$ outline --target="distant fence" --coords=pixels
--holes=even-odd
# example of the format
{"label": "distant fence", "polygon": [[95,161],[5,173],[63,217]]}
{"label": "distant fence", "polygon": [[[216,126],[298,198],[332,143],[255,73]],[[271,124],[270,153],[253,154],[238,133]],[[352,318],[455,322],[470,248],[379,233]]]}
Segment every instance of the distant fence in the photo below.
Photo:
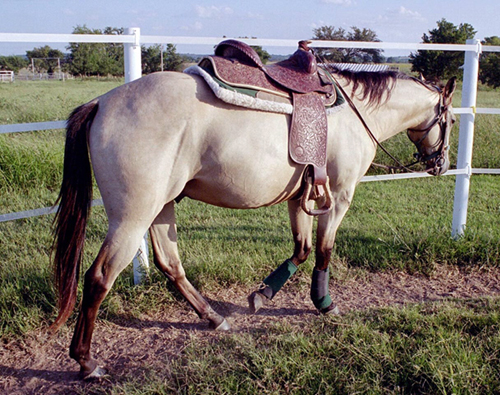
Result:
{"label": "distant fence", "polygon": [[74,76],[68,73],[60,72],[54,73],[18,73],[15,77],[16,80],[28,81],[49,80],[62,80],[62,81],[70,79],[74,79]]}
{"label": "distant fence", "polygon": [[[461,115],[457,163],[457,169],[448,171],[446,175],[455,175],[456,179],[452,231],[453,238],[464,234],[468,204],[470,179],[472,174],[500,174],[500,169],[472,169],[472,153],[475,115],[480,114],[500,114],[500,108],[476,108],[479,62],[480,52],[500,52],[500,46],[482,46],[479,40],[468,40],[466,44],[439,44],[327,41],[313,40],[311,46],[317,48],[353,48],[413,50],[465,51],[464,76],[461,107],[455,109],[455,113]],[[128,28],[123,35],[30,34],[16,33],[0,33],[0,42],[67,43],[71,42],[104,43],[124,43],[125,82],[129,82],[141,77],[141,44],[204,45],[211,49],[224,38],[219,37],[146,36],[141,36],[139,28]],[[0,133],[7,133],[50,129],[63,127],[64,122],[49,122],[45,123],[8,125],[0,125]],[[238,39],[251,45],[269,47],[288,47],[295,50],[298,40],[254,39]],[[0,214],[0,222],[52,213],[52,208],[46,208],[18,213]],[[367,176],[361,181],[376,181],[429,176],[425,174],[394,174],[396,175]],[[148,258],[144,251],[138,255]],[[134,268],[138,266],[134,261]]]}
{"label": "distant fence", "polygon": [[14,80],[14,72],[12,71],[0,71],[0,82],[13,82]]}

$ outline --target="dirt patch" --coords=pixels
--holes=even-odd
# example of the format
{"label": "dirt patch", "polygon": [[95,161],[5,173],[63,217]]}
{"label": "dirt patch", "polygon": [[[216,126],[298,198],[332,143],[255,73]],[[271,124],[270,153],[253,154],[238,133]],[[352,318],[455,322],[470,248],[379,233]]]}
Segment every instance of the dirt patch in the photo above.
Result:
{"label": "dirt patch", "polygon": [[[207,323],[200,321],[194,312],[179,304],[178,308],[146,315],[134,320],[101,321],[97,323],[92,349],[99,362],[106,366],[110,374],[106,384],[112,388],[114,380],[132,376],[139,377],[147,370],[164,371],[168,375],[169,361],[181,354],[188,343],[195,339],[209,339],[214,336],[224,336],[210,331]],[[439,267],[431,277],[401,273],[374,273],[352,278],[348,276],[330,283],[331,296],[343,313],[353,310],[359,310],[390,305],[400,305],[453,298],[461,299],[500,295],[500,269],[477,269],[465,271],[448,267]],[[0,345],[0,394],[78,394],[88,385],[78,380],[78,365],[68,357],[68,348],[72,334],[69,328],[65,328],[57,336],[50,338],[42,333],[32,333],[19,340]],[[214,308],[226,316],[234,331],[247,331],[265,327],[278,320],[285,320],[296,323],[310,320],[317,314],[307,292],[292,291],[289,287],[277,295],[275,299],[256,315],[248,314],[246,298],[250,289],[231,289],[207,296]]]}

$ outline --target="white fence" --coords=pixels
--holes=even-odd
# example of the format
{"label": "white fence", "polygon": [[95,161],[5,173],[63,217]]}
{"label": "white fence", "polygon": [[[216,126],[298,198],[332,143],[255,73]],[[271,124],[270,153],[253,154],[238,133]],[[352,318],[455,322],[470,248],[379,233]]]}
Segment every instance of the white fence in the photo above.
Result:
{"label": "white fence", "polygon": [[[500,114],[500,109],[488,108],[476,108],[479,61],[481,51],[500,52],[500,46],[482,46],[479,40],[468,40],[466,44],[425,44],[403,43],[363,42],[322,41],[313,41],[311,46],[318,48],[360,48],[409,50],[413,51],[422,50],[465,51],[464,77],[461,108],[455,108],[455,114],[461,114],[457,163],[457,169],[448,171],[446,175],[456,175],[456,181],[452,230],[452,237],[458,237],[464,233],[467,214],[470,179],[472,174],[500,174],[500,169],[472,169],[472,152],[475,114]],[[224,39],[220,37],[145,36],[141,36],[139,28],[128,28],[123,35],[93,35],[0,33],[0,42],[61,43],[78,42],[123,43],[125,58],[125,82],[129,82],[141,77],[141,44],[206,45],[209,53],[215,45]],[[0,134],[18,132],[64,128],[64,121],[28,124],[0,125]],[[270,47],[288,47],[294,51],[299,40],[251,39],[239,39],[251,45]],[[54,208],[43,208],[18,213],[0,214],[0,222],[53,213]],[[365,176],[362,181],[375,181],[429,176],[425,174],[395,174],[397,175]],[[147,253],[140,251],[139,256],[145,257],[147,262]],[[134,268],[138,267],[138,263],[134,261]],[[136,276],[140,275],[139,271],[135,270]]]}
{"label": "white fence", "polygon": [[0,82],[13,82],[14,80],[14,72],[12,71],[0,71]]}
{"label": "white fence", "polygon": [[63,81],[69,79],[74,79],[73,75],[67,73],[61,72],[57,72],[53,73],[25,73],[16,75],[16,80],[28,81],[43,80],[61,80]]}

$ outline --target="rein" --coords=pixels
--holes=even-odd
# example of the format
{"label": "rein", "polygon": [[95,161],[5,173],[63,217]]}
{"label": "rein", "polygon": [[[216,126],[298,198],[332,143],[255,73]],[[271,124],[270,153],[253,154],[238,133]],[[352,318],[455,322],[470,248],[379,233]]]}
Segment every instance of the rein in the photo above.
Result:
{"label": "rein", "polygon": [[408,129],[417,132],[421,132],[425,134],[421,139],[414,143],[420,152],[420,145],[427,136],[431,129],[438,123],[440,123],[441,141],[439,150],[430,155],[425,156],[418,152],[414,154],[416,161],[405,165],[393,155],[379,142],[354,104],[349,96],[332,73],[329,73],[347,102],[362,124],[370,137],[378,147],[399,166],[390,166],[372,163],[372,166],[386,169],[386,170],[391,171],[406,170],[413,173],[428,173],[428,170],[418,171],[409,168],[419,163],[423,163],[436,157],[442,157],[444,152],[450,147],[445,144],[446,125],[442,121],[447,109],[443,105],[443,98],[441,94],[440,95],[439,109],[438,114],[429,127],[423,130]]}
{"label": "rein", "polygon": [[[448,108],[442,105],[442,95],[440,99],[438,114],[432,123],[427,128],[422,130],[412,129],[407,130],[419,133],[423,133],[423,135],[418,141],[414,142],[410,139],[415,145],[419,151],[421,143],[423,142],[428,135],[430,131],[436,124],[440,123],[441,140],[439,144],[440,148],[430,155],[423,155],[419,152],[414,153],[415,161],[406,165],[396,166],[392,166],[384,165],[373,162],[371,165],[374,167],[379,167],[392,172],[404,169],[414,173],[427,173],[430,169],[423,171],[415,171],[409,168],[420,163],[424,163],[435,158],[442,158],[445,152],[449,149],[449,145],[445,144],[446,138],[446,125],[443,121],[443,118]],[[387,153],[383,146],[382,147],[378,141],[377,144]],[[388,154],[391,158],[397,162],[390,154]],[[442,164],[440,160],[438,164]]]}

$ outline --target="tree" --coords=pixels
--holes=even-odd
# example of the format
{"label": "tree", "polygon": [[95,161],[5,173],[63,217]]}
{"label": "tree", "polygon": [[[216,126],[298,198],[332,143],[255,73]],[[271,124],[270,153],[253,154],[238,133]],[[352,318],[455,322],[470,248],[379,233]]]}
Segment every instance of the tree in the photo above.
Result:
{"label": "tree", "polygon": [[[460,68],[463,64],[464,60],[464,56],[463,52],[446,51],[432,51],[418,51],[410,55],[410,63],[412,63],[412,71],[421,73],[425,78],[437,80],[446,79],[456,76],[461,79],[463,72]],[[437,28],[429,31],[429,35],[424,33],[422,37],[423,43],[436,43],[465,44],[466,40],[474,38],[476,32],[471,24],[465,23],[457,26],[443,18],[437,22]]]}
{"label": "tree", "polygon": [[[115,43],[104,43],[105,51],[104,61],[103,63],[104,69],[102,74],[109,74],[115,76],[124,76],[124,48],[123,44]],[[122,35],[124,32],[124,28],[107,27],[103,30],[103,34],[110,35]]]}
{"label": "tree", "polygon": [[[267,64],[268,61],[271,57],[271,55],[265,50],[260,46],[251,46],[251,48],[255,50],[263,64]],[[258,37],[253,37],[243,36],[245,37],[240,36],[239,38],[243,39],[247,39],[252,38],[250,39],[255,39]],[[225,37],[227,36],[222,36]]]}
{"label": "tree", "polygon": [[20,69],[27,67],[28,67],[29,63],[29,61],[25,58],[21,56],[0,56],[0,70],[7,70],[15,72],[13,73],[18,73]]}
{"label": "tree", "polygon": [[[480,59],[480,67],[479,78],[482,83],[486,84],[495,88],[500,87],[500,53],[496,52],[483,52]],[[482,42],[483,45],[489,45],[500,46],[500,37],[495,36],[485,38]]]}
{"label": "tree", "polygon": [[[69,64],[69,69],[72,74],[84,76],[103,75],[109,75],[120,76],[124,75],[124,65],[123,44],[109,43],[71,43],[66,47],[70,52],[67,59]],[[99,29],[91,29],[83,25],[74,28],[73,34],[123,34],[124,29],[107,27],[103,31]]]}
{"label": "tree", "polygon": [[271,55],[265,50],[260,46],[251,46],[256,52],[261,60],[263,64],[267,64],[268,61],[271,57]]}
{"label": "tree", "polygon": [[53,73],[65,56],[60,50],[54,49],[47,45],[37,48],[30,51],[26,51],[26,55],[30,62],[34,59],[33,64],[37,73],[44,72]]}
{"label": "tree", "polygon": [[[342,63],[381,63],[384,59],[382,55],[383,50],[379,49],[345,48],[333,48],[331,49],[316,49],[318,55],[328,61]],[[333,26],[324,26],[313,29],[314,35],[313,40],[349,41],[381,42],[373,30],[365,28],[361,29],[357,27],[353,26],[349,32],[342,28],[336,28]]]}
{"label": "tree", "polygon": [[176,50],[176,46],[173,44],[167,44],[166,49],[163,55],[164,70],[173,71],[180,71],[184,62],[184,57],[178,54]]}
{"label": "tree", "polygon": [[[141,46],[142,67],[142,71],[145,75],[153,72],[162,71],[162,52],[163,46],[157,44],[149,47]],[[171,44],[167,44],[165,53],[163,51],[163,71],[180,71],[184,62],[187,60],[182,56],[177,53],[175,45]]]}
{"label": "tree", "polygon": [[162,49],[161,45],[157,44],[158,45],[153,45],[148,47],[142,46],[141,48],[142,70],[142,74],[147,74],[159,71],[161,71],[161,53]]}

